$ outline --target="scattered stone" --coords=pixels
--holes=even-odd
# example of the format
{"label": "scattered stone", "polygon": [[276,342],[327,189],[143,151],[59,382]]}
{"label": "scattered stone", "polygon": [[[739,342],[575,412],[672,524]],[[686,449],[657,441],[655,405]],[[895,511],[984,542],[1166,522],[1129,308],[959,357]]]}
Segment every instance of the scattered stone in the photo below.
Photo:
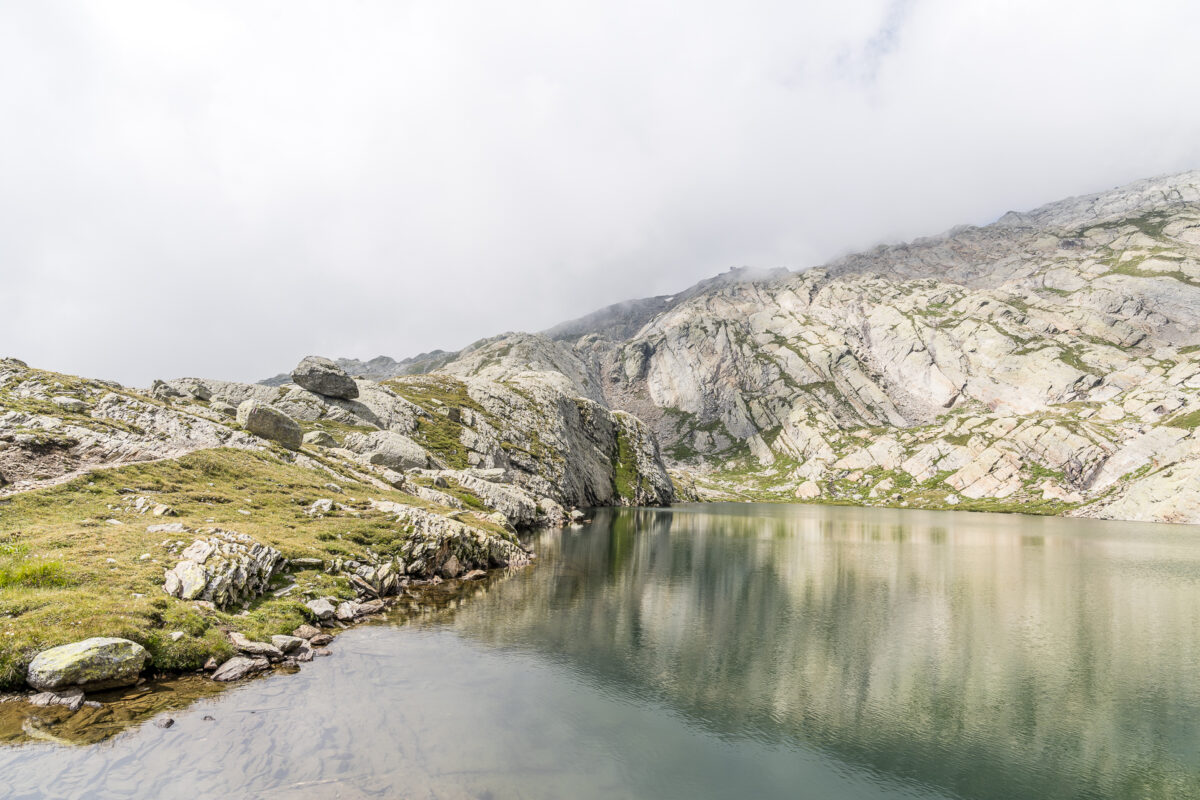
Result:
{"label": "scattered stone", "polygon": [[235,656],[221,665],[211,676],[213,680],[225,682],[238,680],[256,672],[260,672],[269,668],[270,664],[268,660],[260,657],[250,658],[243,656]]}
{"label": "scattered stone", "polygon": [[357,612],[359,616],[370,615],[382,612],[386,607],[385,602],[381,599],[374,599],[363,603],[358,604]]}
{"label": "scattered stone", "polygon": [[85,697],[83,690],[78,688],[69,688],[58,692],[52,691],[44,691],[28,698],[28,702],[32,705],[42,707],[54,705],[66,706],[72,712],[79,710],[84,705]]}
{"label": "scattered stone", "polygon": [[318,620],[325,621],[332,620],[336,613],[336,607],[327,599],[322,598],[306,602],[306,607],[316,616]]}
{"label": "scattered stone", "polygon": [[51,402],[63,409],[64,411],[72,413],[81,413],[86,412],[88,404],[77,398],[66,396],[57,396],[51,398]]}
{"label": "scattered stone", "polygon": [[295,558],[289,560],[289,567],[294,570],[322,569],[324,565],[324,560],[317,558]]}
{"label": "scattered stone", "polygon": [[147,532],[152,533],[184,533],[190,531],[182,523],[177,522],[152,525],[146,528]]}
{"label": "scattered stone", "polygon": [[313,502],[305,511],[306,515],[311,516],[322,516],[331,512],[333,507],[333,501],[329,499],[320,499]]}
{"label": "scattered stone", "polygon": [[279,411],[254,399],[247,399],[239,405],[237,411],[237,422],[250,433],[278,442],[289,449],[298,450],[302,444],[303,432],[299,425],[290,417]]}
{"label": "scattered stone", "polygon": [[215,658],[216,657],[209,657],[204,664],[202,668],[205,671],[213,671],[217,669],[219,665]]}
{"label": "scattered stone", "polygon": [[323,648],[315,648],[312,652],[314,656],[319,657],[327,657],[332,655],[331,651],[327,649]]}
{"label": "scattered stone", "polygon": [[283,635],[273,635],[270,642],[284,654],[290,654],[294,652],[306,642],[302,637]]}
{"label": "scattered stone", "polygon": [[332,643],[334,637],[330,634],[326,633],[321,633],[309,638],[309,644],[314,647],[323,647],[331,643]]}
{"label": "scattered stone", "polygon": [[248,655],[265,657],[272,661],[282,660],[283,652],[273,644],[254,641],[238,632],[231,632],[228,638],[237,650]]}
{"label": "scattered stone", "polygon": [[344,601],[337,606],[335,613],[337,621],[348,622],[354,620],[359,613],[359,604],[353,601]]}
{"label": "scattered stone", "polygon": [[173,642],[177,642],[184,638],[185,634],[183,631],[175,631],[170,634],[170,640]]}
{"label": "scattered stone", "polygon": [[322,635],[320,630],[313,626],[304,623],[293,631],[292,636],[305,640],[309,640],[316,636]]}
{"label": "scattered stone", "polygon": [[466,581],[477,580],[486,577],[487,573],[483,570],[476,569],[468,572],[462,576],[462,580]]}
{"label": "scattered stone", "polygon": [[76,685],[84,691],[133,685],[150,656],[142,646],[126,639],[106,637],[96,637],[42,651],[30,663],[27,674],[27,682],[35,688],[45,690]]}
{"label": "scattered stone", "polygon": [[151,513],[155,516],[177,516],[177,513],[175,509],[165,504],[156,504],[153,508]]}
{"label": "scattered stone", "polygon": [[173,726],[175,722],[174,718],[166,717],[154,721],[155,726],[163,729],[167,729]]}

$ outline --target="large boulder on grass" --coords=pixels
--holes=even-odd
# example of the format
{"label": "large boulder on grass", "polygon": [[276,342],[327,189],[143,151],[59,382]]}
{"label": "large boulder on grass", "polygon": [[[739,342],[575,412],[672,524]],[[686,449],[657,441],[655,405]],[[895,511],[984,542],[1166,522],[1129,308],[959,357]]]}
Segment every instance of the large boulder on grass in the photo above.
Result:
{"label": "large boulder on grass", "polygon": [[334,398],[351,399],[358,397],[359,391],[355,381],[340,367],[330,359],[316,356],[308,356],[290,374],[295,384],[309,391]]}
{"label": "large boulder on grass", "polygon": [[254,399],[247,399],[239,405],[237,411],[237,422],[250,433],[275,441],[292,450],[300,450],[304,433],[297,422],[285,414]]}
{"label": "large boulder on grass", "polygon": [[77,687],[87,691],[113,688],[135,684],[149,657],[148,652],[139,644],[123,638],[98,637],[43,650],[32,660],[27,673],[27,683],[42,691],[71,687]]}

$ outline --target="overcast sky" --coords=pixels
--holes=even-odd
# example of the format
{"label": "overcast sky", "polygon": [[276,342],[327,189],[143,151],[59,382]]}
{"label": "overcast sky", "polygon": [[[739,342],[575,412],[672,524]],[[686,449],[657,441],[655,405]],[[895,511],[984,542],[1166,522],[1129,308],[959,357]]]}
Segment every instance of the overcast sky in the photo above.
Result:
{"label": "overcast sky", "polygon": [[673,292],[735,265],[806,267],[884,241],[910,238],[1152,175],[1200,167],[1200,4],[1192,0],[939,0],[495,2],[62,2],[0,3],[0,352],[45,368],[145,385],[151,378],[190,375],[254,380],[288,369],[303,355],[402,357],[510,330],[537,330],[623,299]]}

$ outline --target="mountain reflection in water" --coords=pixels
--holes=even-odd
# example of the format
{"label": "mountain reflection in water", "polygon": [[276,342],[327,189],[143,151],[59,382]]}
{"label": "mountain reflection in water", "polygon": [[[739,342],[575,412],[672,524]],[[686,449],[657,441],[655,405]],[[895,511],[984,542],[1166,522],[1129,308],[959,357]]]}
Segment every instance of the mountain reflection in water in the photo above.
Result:
{"label": "mountain reflection in water", "polygon": [[335,658],[321,659],[295,675],[260,680],[179,714],[169,731],[145,725],[97,746],[68,748],[45,744],[0,749],[0,796],[196,796],[195,792],[282,797],[480,797],[1145,798],[1200,797],[1200,530],[1190,527],[943,512],[738,504],[597,512],[591,525],[538,537],[539,564],[490,583],[478,596],[419,621],[354,630],[338,638]]}

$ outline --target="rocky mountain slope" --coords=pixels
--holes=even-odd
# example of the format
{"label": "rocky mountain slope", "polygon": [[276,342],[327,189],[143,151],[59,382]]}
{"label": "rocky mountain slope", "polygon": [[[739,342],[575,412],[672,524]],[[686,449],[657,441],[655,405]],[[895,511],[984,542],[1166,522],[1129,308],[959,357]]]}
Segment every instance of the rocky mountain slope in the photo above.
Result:
{"label": "rocky mountain slope", "polygon": [[792,499],[1063,513],[1125,519],[1200,523],[1200,171],[1140,182],[1099,194],[1058,202],[1025,214],[1009,213],[990,226],[957,228],[944,235],[878,248],[806,272],[734,270],[677,295],[621,304],[541,334],[511,334],[475,344],[436,370],[445,375],[502,382],[535,372],[562,390],[644,419],[659,440],[680,484],[710,498]]}
{"label": "rocky mountain slope", "polygon": [[[524,566],[533,558],[518,531],[560,525],[583,516],[574,506],[665,504],[673,500],[673,488],[650,430],[633,416],[564,390],[562,375],[530,372],[501,381],[438,374],[403,377],[380,383],[350,377],[330,360],[306,358],[281,387],[188,378],[157,382],[146,391],[31,368],[15,358],[0,361],[0,690],[36,682],[32,662],[51,648],[112,642],[139,655],[136,670],[181,670],[273,652],[265,642],[316,620],[332,626],[378,612],[419,587],[478,579],[490,568]],[[247,672],[222,668],[213,673],[218,681]]]}

